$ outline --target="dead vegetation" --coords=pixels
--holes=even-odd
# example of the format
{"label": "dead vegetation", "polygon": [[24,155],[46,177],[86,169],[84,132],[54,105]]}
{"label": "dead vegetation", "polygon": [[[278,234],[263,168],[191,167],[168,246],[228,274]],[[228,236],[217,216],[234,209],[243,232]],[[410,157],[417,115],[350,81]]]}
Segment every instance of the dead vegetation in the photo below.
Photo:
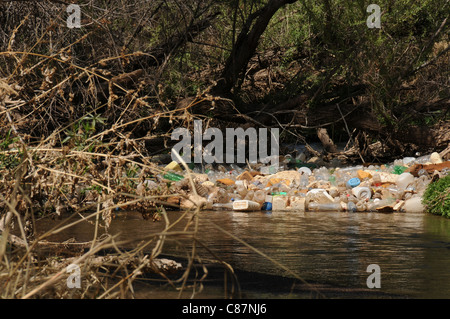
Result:
{"label": "dead vegetation", "polygon": [[[238,2],[222,8],[213,1],[154,1],[134,0],[123,6],[121,2],[95,3],[91,1],[78,1],[83,7],[83,29],[67,29],[65,6],[59,2],[43,1],[5,1],[0,4],[0,198],[0,214],[3,224],[0,246],[0,284],[3,297],[76,297],[65,290],[65,264],[77,263],[88,269],[91,277],[77,297],[132,297],[132,280],[141,272],[150,268],[164,275],[161,266],[154,269],[163,241],[170,233],[156,234],[148,241],[157,245],[150,257],[137,248],[133,256],[118,250],[107,262],[126,275],[111,285],[100,278],[97,251],[106,248],[116,248],[119,244],[111,237],[86,243],[71,244],[66,247],[77,247],[78,259],[39,260],[34,250],[46,238],[36,238],[33,219],[40,215],[57,216],[66,213],[78,216],[91,211],[90,218],[106,229],[112,221],[115,207],[138,211],[149,220],[164,221],[164,209],[180,205],[180,197],[189,200],[189,185],[172,186],[155,163],[155,155],[169,155],[171,130],[175,127],[192,128],[193,119],[204,119],[209,126],[277,126],[298,143],[306,143],[305,132],[319,133],[330,149],[323,159],[335,157],[378,160],[393,149],[399,152],[414,151],[418,140],[428,147],[430,141],[441,147],[448,143],[448,74],[441,71],[448,63],[448,38],[433,44],[431,58],[413,70],[417,77],[402,83],[396,92],[395,107],[378,106],[380,69],[374,61],[365,74],[363,92],[360,85],[348,85],[332,66],[329,70],[316,67],[305,53],[314,49],[312,44],[296,53],[296,58],[286,58],[288,50],[274,48],[260,52],[254,32],[250,32],[254,52],[240,62],[242,77],[236,80],[227,68],[226,77],[241,84],[235,96],[211,94],[217,87],[230,48],[223,46],[239,39],[239,23],[250,28],[258,13],[264,12],[267,24],[271,16],[255,4]],[[334,128],[349,141],[350,146],[342,155],[335,152]],[[433,128],[425,131],[419,122],[413,131],[407,124],[419,118],[432,122]],[[232,28],[221,18],[227,13],[234,19]],[[420,46],[410,45],[403,53],[420,52]],[[363,54],[359,53],[360,69],[365,69]],[[411,116],[399,117],[407,105]],[[242,32],[241,50],[245,51],[245,32]],[[398,132],[398,139],[393,139],[388,127]],[[330,55],[325,60],[341,65],[339,59],[333,60]],[[20,236],[12,238],[13,223]],[[183,290],[187,278],[184,274],[181,280]],[[346,91],[344,96],[334,93],[340,90]],[[140,266],[128,268],[131,261]],[[260,36],[264,31],[255,26]],[[191,262],[197,257],[193,250]],[[226,84],[230,89],[235,82]],[[409,105],[398,101],[411,101]],[[394,126],[389,122],[399,120]]]}

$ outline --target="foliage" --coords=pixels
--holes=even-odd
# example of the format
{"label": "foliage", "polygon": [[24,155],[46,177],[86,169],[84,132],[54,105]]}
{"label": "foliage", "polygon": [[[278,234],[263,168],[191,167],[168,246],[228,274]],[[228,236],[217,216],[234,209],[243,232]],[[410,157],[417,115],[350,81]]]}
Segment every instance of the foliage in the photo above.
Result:
{"label": "foliage", "polygon": [[428,212],[434,214],[439,215],[450,218],[450,175],[448,175],[435,182],[429,184],[424,194],[423,199],[423,204],[425,205]]}
{"label": "foliage", "polygon": [[[57,2],[39,2],[30,7],[27,1],[0,3],[0,75],[18,93],[9,100],[19,106],[13,108],[18,132],[27,134],[33,142],[51,137],[57,139],[56,146],[76,147],[78,150],[99,151],[95,137],[105,130],[109,133],[98,137],[113,144],[131,132],[131,138],[169,133],[174,126],[187,125],[189,118],[185,111],[175,112],[181,99],[205,92],[220,80],[223,70],[242,30],[251,28],[257,23],[257,14],[274,0],[261,1],[227,0],[228,1],[196,0],[186,2],[133,0],[125,6],[119,1],[101,1],[84,0],[76,2],[82,7],[82,28],[68,29],[64,18],[67,17],[66,6]],[[430,109],[425,106],[432,102],[449,96],[448,74],[442,71],[448,61],[448,35],[444,31],[437,33],[448,12],[448,0],[400,1],[381,0],[376,3],[382,8],[381,29],[368,29],[366,22],[368,1],[302,0],[290,2],[275,12],[259,40],[257,49],[245,69],[239,72],[245,74],[240,90],[230,92],[229,97],[237,107],[234,109],[251,117],[261,104],[276,106],[304,94],[308,98],[302,103],[294,103],[295,110],[277,110],[278,114],[272,114],[268,126],[300,124],[290,136],[304,136],[312,133],[308,128],[301,128],[302,123],[292,123],[292,115],[283,118],[283,111],[302,112],[311,108],[348,103],[363,105],[383,131],[393,135],[398,129],[410,125],[437,125],[449,115],[443,107]],[[144,72],[129,85],[110,86],[112,78],[140,69]],[[341,122],[333,124],[333,138],[341,141],[349,137]],[[219,107],[202,107],[201,115],[216,118]],[[101,120],[99,128],[92,126],[87,114],[96,114]],[[385,140],[371,130],[367,139]],[[424,108],[412,110],[409,103],[418,102]],[[0,135],[5,135],[9,125],[0,125]],[[351,87],[362,87],[356,96],[351,94]],[[311,126],[330,125],[328,119]],[[0,110],[0,121],[5,121],[3,110]],[[351,132],[354,128],[351,122],[347,123]]]}

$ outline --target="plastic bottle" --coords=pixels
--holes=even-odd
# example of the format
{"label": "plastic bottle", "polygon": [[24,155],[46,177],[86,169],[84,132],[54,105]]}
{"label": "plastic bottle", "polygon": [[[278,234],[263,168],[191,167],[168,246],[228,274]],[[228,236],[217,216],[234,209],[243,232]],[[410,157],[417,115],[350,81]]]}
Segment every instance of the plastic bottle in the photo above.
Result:
{"label": "plastic bottle", "polygon": [[233,202],[232,205],[234,211],[254,211],[259,210],[261,209],[261,205],[259,203],[249,200],[239,200]]}
{"label": "plastic bottle", "polygon": [[212,193],[208,195],[208,199],[214,199],[215,202],[223,204],[225,203],[229,203],[231,199],[231,197],[225,189],[219,188],[217,190]]}
{"label": "plastic bottle", "polygon": [[361,212],[366,211],[367,207],[365,201],[366,200],[361,200],[356,203],[356,207],[357,211]]}
{"label": "plastic bottle", "polygon": [[271,211],[272,209],[272,203],[270,202],[264,202],[261,208],[261,210],[267,211]]}
{"label": "plastic bottle", "polygon": [[336,177],[333,175],[331,175],[328,180],[329,180],[330,184],[333,186],[337,186],[337,184]]}
{"label": "plastic bottle", "polygon": [[298,170],[298,172],[302,174],[302,175],[306,175],[308,176],[312,175],[312,173],[311,169],[310,169],[307,167],[300,167]]}
{"label": "plastic bottle", "polygon": [[376,187],[378,187],[382,185],[381,177],[380,174],[376,173],[375,173],[372,178],[372,185]]}
{"label": "plastic bottle", "polygon": [[331,196],[334,198],[338,197],[339,196],[339,192],[337,188],[335,187],[331,187],[328,191],[328,192],[330,195]]}
{"label": "plastic bottle", "polygon": [[398,187],[396,186],[392,186],[387,189],[391,198],[400,199],[402,196],[403,195],[403,191],[398,189]]}
{"label": "plastic bottle", "polygon": [[204,186],[198,183],[194,183],[194,184],[197,194],[205,198],[209,196],[209,190]]}
{"label": "plastic bottle", "polygon": [[348,188],[353,188],[359,186],[361,182],[359,178],[355,177],[356,178],[352,178],[348,180],[346,184]]}
{"label": "plastic bottle", "polygon": [[260,205],[264,204],[266,197],[266,193],[262,190],[258,190],[254,193],[253,200],[254,201],[260,204]]}
{"label": "plastic bottle", "polygon": [[328,203],[330,203],[334,202],[334,198],[333,197],[329,195],[327,191],[323,189],[311,189],[306,195],[306,202]]}
{"label": "plastic bottle", "polygon": [[308,205],[308,210],[311,211],[334,211],[339,212],[337,211],[342,211],[342,207],[340,203],[320,203],[310,202]]}
{"label": "plastic bottle", "polygon": [[253,190],[249,190],[244,198],[246,200],[253,200],[254,195],[254,191]]}
{"label": "plastic bottle", "polygon": [[158,186],[158,184],[152,180],[145,180],[143,184],[149,189],[151,190],[157,188]]}
{"label": "plastic bottle", "polygon": [[175,181],[179,181],[185,178],[184,177],[184,176],[176,174],[176,173],[169,172],[163,176],[163,178],[168,180]]}
{"label": "plastic bottle", "polygon": [[360,187],[360,186],[352,189],[352,192],[355,197],[359,200],[366,199],[366,200],[371,198],[372,197],[372,193],[370,188],[368,187]]}
{"label": "plastic bottle", "polygon": [[399,165],[394,165],[394,167],[392,173],[397,175],[401,175],[407,168],[407,167]]}
{"label": "plastic bottle", "polygon": [[341,194],[339,198],[341,202],[348,203],[348,198],[345,194]]}
{"label": "plastic bottle", "polygon": [[322,168],[315,169],[314,172],[315,179],[318,181],[328,181],[329,177],[329,175],[328,170],[324,167],[320,167]]}
{"label": "plastic bottle", "polygon": [[352,202],[356,203],[358,200],[353,194],[350,194],[348,197],[348,202]]}
{"label": "plastic bottle", "polygon": [[[246,188],[244,184],[245,183],[236,183],[236,190],[237,192],[242,198],[246,196],[248,192],[247,186]],[[239,182],[241,181],[236,181]]]}
{"label": "plastic bottle", "polygon": [[357,211],[357,207],[356,207],[355,203],[352,202],[348,202],[347,207],[347,211],[351,212],[355,212]]}
{"label": "plastic bottle", "polygon": [[369,203],[367,210],[370,211],[376,211],[376,208],[393,204],[395,201],[396,200],[392,198],[388,198],[386,199],[378,200],[372,201],[374,202]]}
{"label": "plastic bottle", "polygon": [[408,185],[414,182],[414,176],[410,173],[403,173],[397,178],[396,183],[397,187],[400,189],[406,189]]}
{"label": "plastic bottle", "polygon": [[417,174],[419,177],[424,176],[429,177],[429,176],[428,172],[424,169],[420,169]]}
{"label": "plastic bottle", "polygon": [[310,175],[302,174],[300,178],[300,183],[299,187],[302,188],[306,188],[309,183],[309,179],[308,176]]}
{"label": "plastic bottle", "polygon": [[416,164],[425,164],[430,162],[430,160],[431,154],[427,155],[418,157],[415,161]]}
{"label": "plastic bottle", "polygon": [[211,169],[212,170],[208,170],[207,174],[208,176],[208,180],[214,183],[218,180],[216,179],[220,179],[220,178],[216,172]]}
{"label": "plastic bottle", "polygon": [[414,157],[407,157],[403,158],[403,165],[409,166],[413,164],[415,162],[416,158]]}
{"label": "plastic bottle", "polygon": [[217,210],[232,210],[233,208],[233,202],[229,202],[231,203],[215,203],[212,205],[212,209]]}

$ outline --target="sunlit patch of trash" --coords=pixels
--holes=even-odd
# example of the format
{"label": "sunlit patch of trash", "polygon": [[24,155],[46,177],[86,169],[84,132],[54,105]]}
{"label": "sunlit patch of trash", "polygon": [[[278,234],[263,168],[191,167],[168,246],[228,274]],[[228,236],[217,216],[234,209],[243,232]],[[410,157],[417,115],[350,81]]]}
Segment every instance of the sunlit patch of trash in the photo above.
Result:
{"label": "sunlit patch of trash", "polygon": [[[193,167],[192,177],[196,193],[186,177],[186,172],[175,160],[163,168],[167,173],[158,176],[159,180],[173,183],[172,187],[182,195],[171,198],[171,202],[179,205],[181,209],[188,209],[197,206],[205,210],[264,211],[337,211],[360,212],[425,212],[425,207],[422,203],[422,196],[428,184],[432,181],[447,175],[450,169],[450,161],[444,161],[437,152],[421,157],[406,157],[384,165],[360,165],[344,167],[327,167],[296,160],[289,156],[281,158],[279,166],[241,167],[237,165],[220,165],[213,169],[211,165]],[[148,185],[157,186],[157,182],[147,181]]]}

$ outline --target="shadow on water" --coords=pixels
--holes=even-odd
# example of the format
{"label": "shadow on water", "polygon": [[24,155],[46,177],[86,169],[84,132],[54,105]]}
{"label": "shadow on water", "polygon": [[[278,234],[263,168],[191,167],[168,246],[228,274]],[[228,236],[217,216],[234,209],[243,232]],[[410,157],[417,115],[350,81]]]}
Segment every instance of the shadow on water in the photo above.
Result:
{"label": "shadow on water", "polygon": [[[204,289],[197,298],[223,298],[233,285],[240,287],[241,297],[254,298],[397,298],[450,298],[450,274],[447,269],[450,262],[450,220],[427,214],[334,213],[306,212],[243,213],[224,211],[211,211],[199,213],[199,231],[197,237],[197,251],[207,269],[208,276],[202,282]],[[139,213],[121,212],[113,222],[109,230],[110,234],[119,234],[118,240],[137,239],[149,234],[163,230],[165,223],[143,220]],[[175,298],[179,295],[163,281],[155,286],[157,279],[150,275],[136,286],[136,296],[144,298]],[[192,240],[172,240],[168,239],[164,244],[163,255],[187,265],[186,253],[191,248]],[[88,223],[80,223],[58,234],[55,240],[73,238],[77,241],[88,241],[92,239],[94,226]],[[380,266],[381,288],[368,289],[366,281],[371,274],[366,268],[373,263]],[[238,282],[232,282],[232,278],[221,264],[211,262],[212,254],[234,268]],[[190,280],[192,285],[203,274],[204,268],[200,265],[194,265]],[[171,224],[181,216],[181,212],[167,212]],[[186,225],[188,216],[173,229],[182,230]],[[43,230],[52,225],[47,221],[37,225]],[[306,284],[293,276],[292,271],[308,283]],[[182,297],[190,297],[188,292]],[[226,232],[218,230],[217,225]],[[268,256],[273,260],[268,260],[264,255]],[[134,248],[131,244],[126,248]]]}

